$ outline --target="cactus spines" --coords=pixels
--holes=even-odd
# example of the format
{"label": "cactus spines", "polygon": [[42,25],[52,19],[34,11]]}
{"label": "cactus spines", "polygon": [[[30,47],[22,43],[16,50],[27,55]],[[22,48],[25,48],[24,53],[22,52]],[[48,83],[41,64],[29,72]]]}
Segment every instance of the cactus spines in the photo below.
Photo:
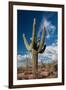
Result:
{"label": "cactus spines", "polygon": [[37,78],[38,76],[38,53],[43,53],[45,51],[46,45],[44,45],[45,33],[46,30],[45,23],[44,21],[44,28],[42,32],[42,35],[41,40],[36,40],[36,18],[34,18],[33,26],[32,39],[32,43],[31,41],[30,46],[28,43],[26,39],[25,34],[23,34],[23,38],[25,46],[26,46],[27,50],[32,52],[32,69],[34,78]]}

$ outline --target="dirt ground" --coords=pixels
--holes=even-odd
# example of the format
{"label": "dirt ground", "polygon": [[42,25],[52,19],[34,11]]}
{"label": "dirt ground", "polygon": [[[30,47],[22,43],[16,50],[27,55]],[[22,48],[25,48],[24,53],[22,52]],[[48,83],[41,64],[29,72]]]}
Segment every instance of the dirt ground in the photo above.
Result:
{"label": "dirt ground", "polygon": [[[37,78],[36,79],[48,78],[57,78],[58,74],[57,76],[58,70],[58,68],[57,70],[58,65],[54,63],[52,64],[48,64],[38,65],[38,67]],[[17,70],[17,79],[20,80],[33,79],[35,79],[35,77],[33,75],[32,71],[32,67],[30,66],[26,67],[19,67]]]}

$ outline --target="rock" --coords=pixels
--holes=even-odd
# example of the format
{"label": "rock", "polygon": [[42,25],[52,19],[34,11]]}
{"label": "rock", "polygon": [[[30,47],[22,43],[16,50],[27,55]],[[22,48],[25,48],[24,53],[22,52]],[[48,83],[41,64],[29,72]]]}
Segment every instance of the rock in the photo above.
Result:
{"label": "rock", "polygon": [[48,77],[49,73],[48,71],[44,71],[39,74],[43,77]]}
{"label": "rock", "polygon": [[33,74],[29,74],[28,77],[29,79],[33,79]]}

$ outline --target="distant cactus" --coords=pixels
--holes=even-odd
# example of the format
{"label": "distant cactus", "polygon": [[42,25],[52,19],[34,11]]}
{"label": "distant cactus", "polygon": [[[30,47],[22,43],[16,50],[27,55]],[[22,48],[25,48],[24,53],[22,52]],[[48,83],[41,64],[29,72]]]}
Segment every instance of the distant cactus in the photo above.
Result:
{"label": "distant cactus", "polygon": [[32,52],[32,67],[34,79],[35,78],[39,77],[38,76],[38,53],[43,53],[46,47],[46,45],[44,45],[45,35],[46,28],[45,25],[45,20],[44,23],[44,28],[42,32],[41,40],[36,40],[36,18],[34,18],[33,26],[32,39],[32,43],[31,41],[30,46],[28,43],[26,39],[25,34],[23,34],[23,38],[25,46],[26,46],[27,50]]}

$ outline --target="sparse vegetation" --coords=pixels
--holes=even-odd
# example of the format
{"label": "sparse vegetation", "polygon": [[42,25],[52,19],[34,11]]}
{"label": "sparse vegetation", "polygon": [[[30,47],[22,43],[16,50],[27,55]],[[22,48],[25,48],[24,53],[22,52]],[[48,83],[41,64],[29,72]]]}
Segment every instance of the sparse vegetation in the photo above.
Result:
{"label": "sparse vegetation", "polygon": [[[48,78],[57,78],[57,74],[58,72],[57,67],[58,67],[57,63],[51,62],[53,63],[42,63],[38,65],[38,69],[37,76],[38,74],[37,79]],[[17,78],[18,80],[27,79],[35,79],[34,75],[33,77],[32,67],[30,66],[28,66],[28,71],[29,72],[26,71],[27,69],[26,67],[19,67],[17,70]]]}

